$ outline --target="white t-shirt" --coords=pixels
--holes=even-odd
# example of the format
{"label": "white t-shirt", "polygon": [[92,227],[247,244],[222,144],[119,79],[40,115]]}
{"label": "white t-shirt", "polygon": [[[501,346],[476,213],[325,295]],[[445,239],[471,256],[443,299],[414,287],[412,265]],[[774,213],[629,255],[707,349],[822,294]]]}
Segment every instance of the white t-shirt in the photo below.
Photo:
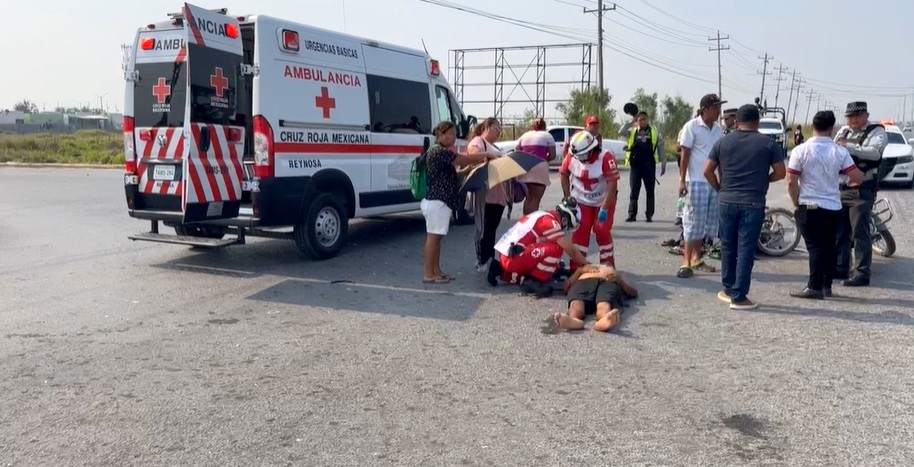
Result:
{"label": "white t-shirt", "polygon": [[801,205],[815,204],[824,209],[834,211],[841,210],[842,206],[839,188],[841,175],[847,173],[856,167],[848,151],[827,137],[815,136],[793,149],[788,166],[788,172],[799,177],[800,194],[799,201]]}
{"label": "white t-shirt", "polygon": [[714,145],[723,135],[721,126],[715,122],[710,128],[706,125],[701,117],[696,117],[685,124],[682,130],[679,143],[682,147],[691,149],[691,154],[686,179],[688,181],[706,181],[704,174],[704,168],[712,148]]}
{"label": "white t-shirt", "polygon": [[545,131],[540,131],[532,130],[524,133],[517,141],[516,149],[537,156],[546,161],[548,157],[549,148],[555,148],[556,142],[551,134]]}

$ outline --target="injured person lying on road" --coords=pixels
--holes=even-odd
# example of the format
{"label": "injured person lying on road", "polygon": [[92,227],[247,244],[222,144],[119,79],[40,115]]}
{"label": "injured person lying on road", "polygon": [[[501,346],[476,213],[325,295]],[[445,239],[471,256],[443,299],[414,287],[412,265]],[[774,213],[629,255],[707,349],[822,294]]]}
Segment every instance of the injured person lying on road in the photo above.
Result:
{"label": "injured person lying on road", "polygon": [[555,313],[554,322],[558,328],[566,330],[583,330],[585,326],[583,320],[586,314],[596,314],[596,321],[593,326],[593,331],[608,332],[619,324],[624,298],[637,298],[638,291],[628,282],[611,266],[591,264],[578,268],[565,284],[565,290],[568,300],[568,314]]}

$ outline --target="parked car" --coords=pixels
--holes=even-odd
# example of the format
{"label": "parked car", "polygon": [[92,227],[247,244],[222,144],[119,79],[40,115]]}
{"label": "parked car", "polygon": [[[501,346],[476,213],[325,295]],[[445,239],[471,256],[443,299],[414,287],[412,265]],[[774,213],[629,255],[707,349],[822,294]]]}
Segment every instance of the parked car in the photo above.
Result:
{"label": "parked car", "polygon": [[908,188],[914,188],[914,148],[910,143],[914,143],[914,139],[906,141],[905,137],[901,129],[895,125],[885,125],[888,140],[888,144],[883,153],[883,158],[889,160],[894,163],[894,166],[889,174],[883,179],[882,184],[887,185],[901,185]]}
{"label": "parked car", "polygon": [[[570,140],[571,136],[584,129],[584,127],[559,125],[547,127],[547,131],[552,135],[556,142],[556,150],[557,158],[550,163],[551,166],[560,166],[562,163],[562,158],[564,154],[566,141]],[[620,140],[603,139],[603,149],[611,151],[620,165],[624,162],[625,154],[624,148],[626,143]],[[496,146],[504,152],[512,151],[516,148],[517,140],[496,143]]]}
{"label": "parked car", "polygon": [[763,134],[768,135],[775,139],[776,142],[786,150],[787,146],[786,142],[787,130],[781,119],[774,117],[762,117],[760,120],[759,132]]}

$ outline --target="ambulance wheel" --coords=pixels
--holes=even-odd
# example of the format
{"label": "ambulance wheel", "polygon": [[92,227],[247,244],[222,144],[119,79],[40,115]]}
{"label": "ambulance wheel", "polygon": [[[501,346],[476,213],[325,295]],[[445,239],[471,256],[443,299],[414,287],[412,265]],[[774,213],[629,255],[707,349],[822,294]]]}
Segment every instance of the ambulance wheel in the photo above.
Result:
{"label": "ambulance wheel", "polygon": [[342,201],[332,194],[324,193],[314,198],[300,223],[294,226],[293,237],[300,255],[318,260],[328,259],[337,255],[343,247],[346,241],[348,233],[348,218]]}
{"label": "ambulance wheel", "polygon": [[218,226],[205,226],[183,225],[175,225],[174,228],[177,235],[212,239],[222,239],[226,233],[226,228]]}

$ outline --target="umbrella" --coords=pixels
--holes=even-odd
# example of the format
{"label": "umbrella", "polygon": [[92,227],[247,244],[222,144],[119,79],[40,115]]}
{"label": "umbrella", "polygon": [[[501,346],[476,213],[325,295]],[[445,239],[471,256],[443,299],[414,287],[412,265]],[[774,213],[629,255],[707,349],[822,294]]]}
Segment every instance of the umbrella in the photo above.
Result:
{"label": "umbrella", "polygon": [[528,153],[519,151],[513,151],[505,156],[491,160],[473,169],[465,179],[462,189],[471,192],[484,188],[491,188],[499,184],[523,175],[527,173],[539,164],[546,163],[543,159]]}

